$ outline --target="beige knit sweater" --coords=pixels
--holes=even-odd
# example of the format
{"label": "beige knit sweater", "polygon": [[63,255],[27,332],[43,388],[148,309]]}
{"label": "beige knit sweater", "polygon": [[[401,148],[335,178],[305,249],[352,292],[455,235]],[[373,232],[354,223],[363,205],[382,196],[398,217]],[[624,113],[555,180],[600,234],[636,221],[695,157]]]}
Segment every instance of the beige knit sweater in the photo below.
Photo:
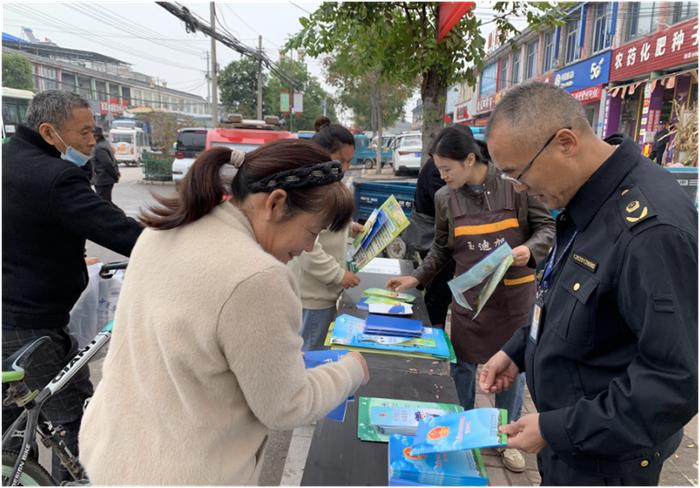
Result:
{"label": "beige knit sweater", "polygon": [[302,304],[305,309],[319,310],[334,307],[343,290],[342,281],[347,268],[346,258],[350,225],[338,232],[326,230],[321,231],[312,251],[303,253],[288,264],[293,273],[298,279]]}
{"label": "beige knit sweater", "polygon": [[285,266],[258,246],[247,218],[230,203],[224,203],[196,222],[177,229],[165,231],[145,230],[134,248],[116,312],[113,340],[104,365],[103,377],[85,413],[80,432],[80,457],[93,484],[183,485],[256,484],[268,429],[286,430],[309,423],[322,417],[359,386],[364,376],[361,365],[351,358],[305,371],[300,348],[301,305],[295,293],[293,279]]}

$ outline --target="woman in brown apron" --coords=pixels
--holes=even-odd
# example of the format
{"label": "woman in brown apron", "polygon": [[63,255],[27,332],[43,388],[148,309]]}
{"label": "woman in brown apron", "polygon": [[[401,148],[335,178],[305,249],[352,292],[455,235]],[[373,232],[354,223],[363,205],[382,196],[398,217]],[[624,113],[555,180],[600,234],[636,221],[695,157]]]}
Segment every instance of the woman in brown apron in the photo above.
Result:
{"label": "woman in brown apron", "polygon": [[[436,140],[433,158],[446,185],[435,194],[436,210],[435,239],[430,251],[419,268],[412,275],[391,279],[386,286],[391,289],[402,290],[429,282],[451,256],[456,262],[455,276],[462,274],[486,256],[502,243],[507,242],[513,250],[514,262],[476,319],[473,313],[452,301],[451,336],[457,359],[451,370],[462,406],[466,409],[474,408],[477,365],[485,362],[502,347],[517,329],[525,324],[535,296],[535,266],[545,259],[554,235],[554,222],[546,208],[539,201],[524,194],[517,194],[511,184],[501,179],[498,170],[489,162],[485,144],[475,141],[471,135],[450,127],[442,130]],[[519,418],[524,392],[524,378],[521,374],[511,389],[496,395],[496,407],[508,409],[510,421]],[[525,465],[521,455],[516,450],[506,449],[503,455],[506,467],[515,471],[522,471]],[[478,289],[465,292],[467,302],[474,304]]]}

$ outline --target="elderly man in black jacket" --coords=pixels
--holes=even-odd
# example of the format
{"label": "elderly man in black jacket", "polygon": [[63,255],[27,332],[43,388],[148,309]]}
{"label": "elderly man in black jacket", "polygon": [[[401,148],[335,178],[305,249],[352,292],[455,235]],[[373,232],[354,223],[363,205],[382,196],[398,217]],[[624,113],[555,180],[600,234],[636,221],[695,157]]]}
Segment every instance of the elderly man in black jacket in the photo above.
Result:
{"label": "elderly man in black jacket", "polygon": [[118,164],[115,159],[109,142],[105,139],[102,127],[95,127],[94,132],[96,143],[93,151],[93,155],[90,161],[93,169],[93,183],[97,194],[105,200],[112,202],[112,191],[113,187],[119,180],[121,175],[118,168]]}
{"label": "elderly man in black jacket", "polygon": [[[77,341],[68,331],[69,313],[87,284],[88,278],[84,256],[86,239],[128,257],[142,229],[141,225],[92,192],[86,173],[81,169],[87,162],[95,141],[93,136],[94,120],[88,102],[77,94],[52,90],[36,94],[28,109],[26,125],[20,125],[15,135],[2,149],[2,359],[38,337],[47,336],[52,340],[37,352],[26,379],[31,388],[40,388],[49,382],[77,351]],[[47,403],[44,411],[54,426],[64,427],[65,440],[72,452],[77,453],[77,436],[82,414],[83,401],[93,393],[88,370],[84,368],[66,388]],[[3,433],[20,413],[15,408],[3,407]],[[59,481],[66,476],[54,458],[54,475]]]}

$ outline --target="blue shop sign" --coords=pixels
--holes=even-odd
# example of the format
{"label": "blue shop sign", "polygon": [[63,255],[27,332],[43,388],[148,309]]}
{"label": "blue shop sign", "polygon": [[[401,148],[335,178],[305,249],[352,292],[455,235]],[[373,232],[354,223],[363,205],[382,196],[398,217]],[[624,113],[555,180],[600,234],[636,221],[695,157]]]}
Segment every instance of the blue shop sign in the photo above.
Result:
{"label": "blue shop sign", "polygon": [[609,79],[611,59],[611,51],[609,50],[572,65],[568,66],[556,72],[554,79],[554,84],[571,92],[594,86],[608,83]]}

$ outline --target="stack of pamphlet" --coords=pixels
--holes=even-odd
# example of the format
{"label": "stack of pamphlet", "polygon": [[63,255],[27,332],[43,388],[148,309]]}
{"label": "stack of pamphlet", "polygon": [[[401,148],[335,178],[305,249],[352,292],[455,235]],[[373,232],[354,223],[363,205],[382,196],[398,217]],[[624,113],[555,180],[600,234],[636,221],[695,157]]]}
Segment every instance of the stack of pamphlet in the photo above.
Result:
{"label": "stack of pamphlet", "polygon": [[367,310],[371,313],[385,314],[390,315],[412,315],[413,309],[411,303],[415,300],[415,296],[408,294],[395,292],[378,288],[369,288],[364,291],[362,296],[356,306],[358,309]]}
{"label": "stack of pamphlet", "polygon": [[365,352],[373,352],[441,360],[456,361],[454,351],[449,339],[442,329],[423,327],[420,337],[410,337],[370,334],[365,333],[365,320],[346,314],[336,317],[335,322],[331,324],[324,344],[334,349],[340,348]]}
{"label": "stack of pamphlet", "polygon": [[360,270],[376,257],[397,237],[408,227],[410,223],[394,195],[391,195],[380,207],[375,209],[365,223],[363,231],[356,236],[352,244],[349,258],[355,270]]}
{"label": "stack of pamphlet", "polygon": [[363,296],[375,298],[375,297],[379,297],[394,300],[401,302],[413,303],[416,298],[415,296],[407,293],[398,292],[381,288],[366,288],[362,293]]}
{"label": "stack of pamphlet", "polygon": [[404,433],[408,435],[414,435],[420,420],[429,417],[449,414],[464,411],[460,405],[443,403],[414,401],[371,397],[358,397],[358,426],[357,435],[362,441],[383,442],[388,442],[389,433]]}
{"label": "stack of pamphlet", "polygon": [[499,427],[507,423],[507,410],[492,408],[479,408],[466,411],[438,416],[427,416],[419,421],[415,437],[395,434],[389,438],[388,455],[388,475],[389,485],[413,485],[482,486],[488,483],[479,448],[507,446],[507,436],[499,431]]}
{"label": "stack of pamphlet", "polygon": [[488,484],[488,479],[482,458],[479,449],[457,451],[444,453],[424,454],[412,455],[411,450],[414,437],[394,434],[390,436],[388,446],[388,486],[434,485],[445,486],[484,486]]}
{"label": "stack of pamphlet", "polygon": [[[304,362],[307,369],[331,362],[336,362],[349,352],[346,348],[345,350],[323,350],[307,351],[303,352]],[[349,401],[354,400],[354,396],[350,396],[334,409],[326,415],[326,418],[338,422],[344,422],[345,417]]]}
{"label": "stack of pamphlet", "polygon": [[488,484],[488,479],[479,449],[456,451],[452,452],[417,455],[411,454],[411,447],[414,440],[413,437],[395,434],[390,436],[388,448],[388,486],[425,485],[454,486],[484,486]]}
{"label": "stack of pamphlet", "polygon": [[364,334],[396,336],[411,338],[414,337],[420,337],[422,333],[423,325],[420,320],[383,316],[370,313],[365,320]]}

